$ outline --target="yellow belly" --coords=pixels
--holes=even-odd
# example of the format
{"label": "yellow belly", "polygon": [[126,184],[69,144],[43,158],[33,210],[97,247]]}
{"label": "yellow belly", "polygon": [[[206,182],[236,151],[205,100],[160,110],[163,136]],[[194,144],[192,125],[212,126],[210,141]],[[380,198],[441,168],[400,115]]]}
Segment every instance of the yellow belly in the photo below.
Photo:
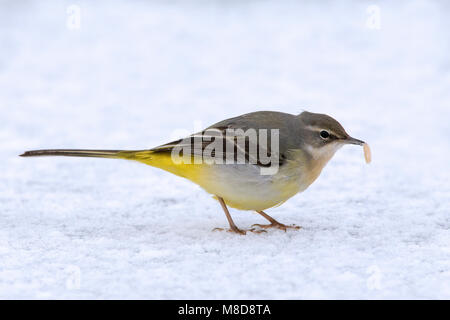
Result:
{"label": "yellow belly", "polygon": [[253,210],[258,211],[279,205],[300,191],[302,187],[298,177],[287,166],[282,166],[277,174],[273,175],[261,175],[259,167],[249,164],[224,164],[220,165],[216,164],[177,164],[173,162],[169,153],[158,153],[148,154],[137,154],[135,160],[139,161],[152,166],[157,167],[187,179],[197,184],[209,193],[215,196],[223,198],[226,204],[231,207],[242,210]]}

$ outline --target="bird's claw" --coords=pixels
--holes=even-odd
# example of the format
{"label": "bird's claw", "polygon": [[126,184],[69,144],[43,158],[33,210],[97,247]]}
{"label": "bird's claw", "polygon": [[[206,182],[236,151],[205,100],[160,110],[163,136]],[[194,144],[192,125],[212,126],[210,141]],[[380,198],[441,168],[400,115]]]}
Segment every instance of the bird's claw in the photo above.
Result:
{"label": "bird's claw", "polygon": [[297,230],[301,228],[300,226],[292,225],[285,225],[281,223],[273,223],[265,225],[261,224],[253,224],[252,227],[257,227],[265,229],[272,228],[276,228],[282,230],[286,232],[288,228],[289,229],[295,229]]}
{"label": "bird's claw", "polygon": [[268,232],[265,230],[259,230],[254,228],[248,229],[250,230],[243,230],[236,228],[237,229],[227,228],[229,229],[221,228],[215,228],[211,231],[225,231],[233,233],[241,234],[242,235],[246,235],[246,232],[248,231],[254,233],[263,233]]}
{"label": "bird's claw", "polygon": [[226,229],[224,228],[215,228],[211,231],[225,231],[235,233],[242,235],[246,235],[246,231],[238,229],[238,228],[233,229],[233,228]]}

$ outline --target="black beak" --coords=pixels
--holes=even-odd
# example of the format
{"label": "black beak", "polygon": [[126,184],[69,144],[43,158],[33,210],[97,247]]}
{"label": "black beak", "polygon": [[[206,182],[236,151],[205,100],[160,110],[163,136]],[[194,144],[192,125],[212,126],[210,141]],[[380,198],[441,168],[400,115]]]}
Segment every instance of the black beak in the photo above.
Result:
{"label": "black beak", "polygon": [[344,140],[345,143],[350,144],[359,145],[361,146],[365,144],[365,142],[361,140],[357,139],[354,138],[349,136],[349,137]]}

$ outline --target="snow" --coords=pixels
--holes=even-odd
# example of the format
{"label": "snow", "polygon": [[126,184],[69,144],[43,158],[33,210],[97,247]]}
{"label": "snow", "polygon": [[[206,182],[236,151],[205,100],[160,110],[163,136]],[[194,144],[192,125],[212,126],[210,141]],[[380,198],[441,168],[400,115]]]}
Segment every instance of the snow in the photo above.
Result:
{"label": "snow", "polygon": [[[448,168],[450,153],[450,70],[449,5],[446,1],[346,2],[301,2],[249,1],[245,2],[125,1],[1,1],[0,6],[0,298],[89,299],[131,298],[199,299],[408,298],[450,299],[450,172]],[[210,230],[228,225],[219,204],[196,185],[165,172],[133,162],[97,159],[59,158],[18,158],[24,150],[50,148],[144,149],[162,144],[228,117],[258,110],[274,110],[298,114],[302,109],[330,114],[341,122],[350,134],[371,143],[373,162],[365,165],[362,148],[351,145],[340,150],[309,190],[266,212],[280,221],[304,226],[298,231],[271,230],[263,234],[238,235]],[[242,228],[265,221],[255,213],[231,210],[236,224]],[[67,22],[69,5],[82,9],[79,29]],[[380,28],[367,24],[373,3],[380,9]]]}

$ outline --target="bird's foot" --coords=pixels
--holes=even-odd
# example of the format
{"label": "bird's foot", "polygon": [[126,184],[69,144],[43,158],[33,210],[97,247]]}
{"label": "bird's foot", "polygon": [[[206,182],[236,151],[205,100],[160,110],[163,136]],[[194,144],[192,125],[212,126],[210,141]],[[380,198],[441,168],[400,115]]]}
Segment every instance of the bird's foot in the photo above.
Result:
{"label": "bird's foot", "polygon": [[267,231],[265,230],[259,230],[254,228],[247,230],[243,230],[236,228],[227,228],[229,229],[223,228],[215,228],[211,231],[225,231],[233,233],[236,233],[242,235],[246,235],[246,233],[247,231],[255,233],[263,233]]}
{"label": "bird's foot", "polygon": [[[275,222],[271,222],[273,223],[265,225],[261,224],[253,224],[252,227],[258,227],[264,229],[272,228],[276,228],[282,230],[286,232],[288,228],[289,229],[293,229],[297,230],[301,228],[300,226],[292,225],[285,225],[281,223]],[[250,229],[253,230],[257,230],[255,229]],[[261,230],[264,231],[266,230]]]}
{"label": "bird's foot", "polygon": [[246,235],[246,231],[244,230],[242,230],[238,228],[215,228],[211,231],[225,231],[233,233],[236,233],[242,235]]}

